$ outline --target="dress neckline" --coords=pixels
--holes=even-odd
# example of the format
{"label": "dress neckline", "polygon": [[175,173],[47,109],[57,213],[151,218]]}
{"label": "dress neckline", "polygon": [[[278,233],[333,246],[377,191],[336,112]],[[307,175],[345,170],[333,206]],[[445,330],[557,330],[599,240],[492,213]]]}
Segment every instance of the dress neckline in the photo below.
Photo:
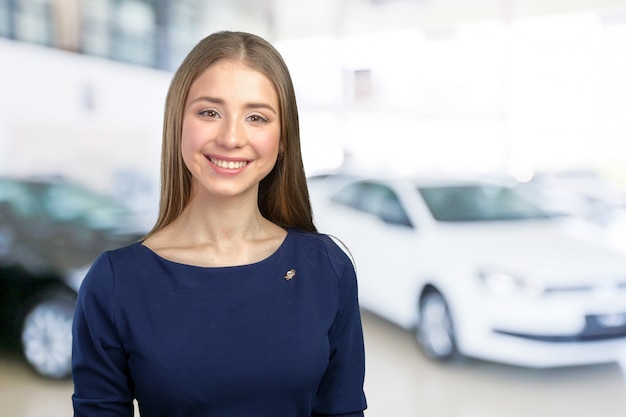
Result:
{"label": "dress neckline", "polygon": [[287,233],[278,247],[270,254],[266,257],[258,261],[245,264],[222,266],[201,266],[172,260],[162,256],[148,246],[144,245],[142,241],[135,243],[138,245],[146,252],[160,261],[169,264],[189,268],[209,270],[231,269],[242,268],[260,265],[271,261],[271,260],[279,255],[286,243],[290,238],[292,234],[291,229],[287,228]]}

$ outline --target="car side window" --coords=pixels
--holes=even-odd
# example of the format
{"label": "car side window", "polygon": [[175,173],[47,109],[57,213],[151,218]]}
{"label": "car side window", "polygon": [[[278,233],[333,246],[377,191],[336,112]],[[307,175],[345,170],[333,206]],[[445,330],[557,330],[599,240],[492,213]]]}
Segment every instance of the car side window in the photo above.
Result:
{"label": "car side window", "polygon": [[33,217],[38,211],[38,204],[32,193],[25,185],[21,185],[13,182],[8,181],[0,183],[0,202],[2,202],[6,210],[10,209],[12,214],[24,218]]}
{"label": "car side window", "polygon": [[342,188],[336,194],[332,196],[331,201],[340,204],[360,210],[360,206],[359,199],[361,193],[361,189],[362,183],[355,183]]}
{"label": "car side window", "polygon": [[413,227],[399,198],[395,192],[389,187],[382,184],[370,183],[368,189],[371,200],[370,212],[378,217],[387,223],[409,227]]}
{"label": "car side window", "polygon": [[83,188],[67,183],[58,183],[52,185],[47,189],[45,194],[42,199],[48,216],[56,221],[82,224],[94,229],[113,229],[119,226],[121,221],[129,215],[125,208],[121,205],[112,200]]}
{"label": "car side window", "polygon": [[345,205],[369,214],[376,216],[387,223],[409,227],[413,227],[397,195],[392,189],[385,185],[378,183],[365,181],[348,185],[341,190],[333,197],[332,201]]}
{"label": "car side window", "polygon": [[395,192],[387,188],[382,197],[382,202],[379,207],[378,216],[383,220],[389,223],[412,228],[413,226],[401,202]]}

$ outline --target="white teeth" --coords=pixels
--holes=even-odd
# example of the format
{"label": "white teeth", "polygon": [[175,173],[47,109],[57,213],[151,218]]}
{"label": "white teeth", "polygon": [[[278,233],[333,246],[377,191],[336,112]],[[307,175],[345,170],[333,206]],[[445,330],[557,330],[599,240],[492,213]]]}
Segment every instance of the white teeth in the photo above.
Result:
{"label": "white teeth", "polygon": [[249,162],[245,161],[227,161],[210,158],[211,162],[215,165],[222,168],[233,169],[238,169],[244,167]]}

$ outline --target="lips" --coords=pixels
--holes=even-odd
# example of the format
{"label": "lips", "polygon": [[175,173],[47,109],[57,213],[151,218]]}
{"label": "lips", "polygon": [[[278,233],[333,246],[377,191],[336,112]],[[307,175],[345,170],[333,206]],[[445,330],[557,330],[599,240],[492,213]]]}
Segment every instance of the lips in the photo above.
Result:
{"label": "lips", "polygon": [[209,159],[211,163],[221,168],[226,169],[240,169],[246,166],[250,162],[246,160],[224,160],[211,157]]}

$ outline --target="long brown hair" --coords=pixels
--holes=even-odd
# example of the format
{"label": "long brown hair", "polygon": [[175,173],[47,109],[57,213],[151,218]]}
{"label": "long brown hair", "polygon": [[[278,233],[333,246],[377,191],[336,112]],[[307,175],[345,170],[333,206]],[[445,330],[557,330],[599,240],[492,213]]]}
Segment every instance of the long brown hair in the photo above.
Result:
{"label": "long brown hair", "polygon": [[212,34],[202,40],[191,50],[174,75],[169,88],[165,103],[161,163],[161,186],[159,212],[157,220],[149,236],[168,225],[180,215],[190,200],[192,189],[191,174],[183,162],[181,151],[181,141],[183,112],[191,84],[210,66],[221,60],[231,59],[238,60],[263,74],[274,84],[279,100],[281,126],[280,147],[282,152],[271,172],[260,182],[258,203],[261,214],[272,222],[284,227],[292,227],[307,231],[316,231],[312,218],[312,213],[301,153],[298,112],[293,84],[287,67],[280,54],[269,42],[258,36],[243,32],[222,31]]}

